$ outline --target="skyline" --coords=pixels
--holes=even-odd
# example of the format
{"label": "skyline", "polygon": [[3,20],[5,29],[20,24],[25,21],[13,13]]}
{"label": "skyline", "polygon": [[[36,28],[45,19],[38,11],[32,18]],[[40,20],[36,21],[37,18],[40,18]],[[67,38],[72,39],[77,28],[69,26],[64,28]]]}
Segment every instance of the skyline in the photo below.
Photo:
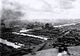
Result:
{"label": "skyline", "polygon": [[9,0],[4,2],[4,0],[3,1],[5,4],[6,9],[11,8],[9,9],[13,8],[13,9],[17,7],[17,9],[18,9],[25,14],[24,15],[24,16],[21,17],[21,20],[38,21],[36,20],[41,21],[52,21],[50,22],[55,21],[56,21],[60,19],[62,20],[63,18],[63,20],[66,19],[64,20],[69,19],[73,20],[76,19],[80,19],[80,0]]}

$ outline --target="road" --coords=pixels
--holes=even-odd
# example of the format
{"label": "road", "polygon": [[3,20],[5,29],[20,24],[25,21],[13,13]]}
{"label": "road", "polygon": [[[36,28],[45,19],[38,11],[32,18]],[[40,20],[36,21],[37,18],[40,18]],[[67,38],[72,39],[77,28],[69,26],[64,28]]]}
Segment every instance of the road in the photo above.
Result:
{"label": "road", "polygon": [[[8,46],[12,46],[14,48],[22,48],[20,47],[25,45],[20,43],[18,44],[16,46],[16,44],[8,41],[1,38],[0,39],[0,43],[6,44]],[[44,39],[42,40],[47,40],[49,38],[39,36],[27,34],[22,33],[12,32],[14,34],[20,35],[27,36],[35,38]]]}
{"label": "road", "polygon": [[6,44],[8,46],[12,46],[14,48],[19,48],[25,44],[20,44],[20,43],[17,45],[14,43],[8,41],[0,38],[0,43]]}

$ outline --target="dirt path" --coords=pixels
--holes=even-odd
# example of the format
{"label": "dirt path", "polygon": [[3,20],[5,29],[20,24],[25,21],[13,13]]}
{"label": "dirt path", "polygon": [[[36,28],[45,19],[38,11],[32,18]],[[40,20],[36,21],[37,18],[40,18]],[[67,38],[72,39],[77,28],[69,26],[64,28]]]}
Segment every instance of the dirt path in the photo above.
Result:
{"label": "dirt path", "polygon": [[[32,54],[24,55],[22,56],[57,56],[58,52],[58,50],[54,48],[52,49],[43,50],[35,53],[37,54],[35,55],[30,55]],[[77,47],[68,47],[70,54],[73,54],[70,56],[80,56],[80,46],[75,46]],[[66,54],[66,56],[67,56],[67,55]]]}

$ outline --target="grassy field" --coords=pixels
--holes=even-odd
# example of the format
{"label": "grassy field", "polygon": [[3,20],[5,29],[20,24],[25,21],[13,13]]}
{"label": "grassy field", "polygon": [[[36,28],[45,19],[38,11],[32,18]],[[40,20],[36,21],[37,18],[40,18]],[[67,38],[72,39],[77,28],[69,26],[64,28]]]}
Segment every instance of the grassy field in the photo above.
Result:
{"label": "grassy field", "polygon": [[[52,49],[48,49],[36,52],[36,55],[30,55],[32,54],[24,55],[22,56],[57,56],[58,52],[58,49],[54,48]],[[68,47],[69,51],[71,55],[72,56],[80,56],[80,46],[75,46],[77,47]],[[67,55],[66,54],[66,56],[67,56]]]}

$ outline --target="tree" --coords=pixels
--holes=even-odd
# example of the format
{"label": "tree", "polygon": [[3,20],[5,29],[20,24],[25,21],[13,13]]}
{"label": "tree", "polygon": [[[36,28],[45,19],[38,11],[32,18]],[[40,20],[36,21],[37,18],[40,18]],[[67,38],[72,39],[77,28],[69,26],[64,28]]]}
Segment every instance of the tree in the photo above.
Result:
{"label": "tree", "polygon": [[1,18],[2,22],[6,24],[8,27],[9,25],[12,21],[15,21],[19,20],[22,15],[23,17],[23,13],[21,11],[17,11],[9,9],[4,9],[2,10],[2,14]]}
{"label": "tree", "polygon": [[[5,23],[7,27],[8,25],[9,27],[9,24],[13,21],[17,21],[18,19],[18,22],[20,18],[24,15],[21,10],[22,6],[18,3],[15,1],[16,2],[12,2],[9,0],[7,1],[3,0],[2,3],[3,7],[2,8],[1,15],[1,19],[2,23]],[[13,24],[14,24],[14,23],[13,22]]]}
{"label": "tree", "polygon": [[46,23],[45,26],[45,28],[51,30],[49,29],[53,29],[53,28],[52,24],[48,23]]}

